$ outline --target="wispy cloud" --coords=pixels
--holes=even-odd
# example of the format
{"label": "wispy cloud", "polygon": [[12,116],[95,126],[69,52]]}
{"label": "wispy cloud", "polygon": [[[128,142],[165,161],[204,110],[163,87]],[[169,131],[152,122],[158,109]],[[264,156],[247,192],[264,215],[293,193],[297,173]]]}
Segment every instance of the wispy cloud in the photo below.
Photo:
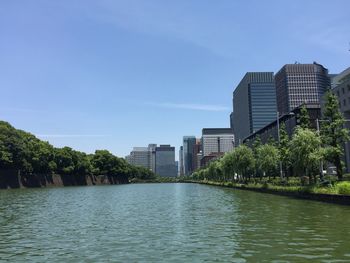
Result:
{"label": "wispy cloud", "polygon": [[0,110],[3,111],[8,112],[12,112],[29,113],[43,113],[47,111],[42,110],[27,108],[10,107],[4,107],[6,108],[1,108]]}
{"label": "wispy cloud", "polygon": [[105,137],[109,135],[99,134],[36,134],[37,137],[46,138],[74,138],[91,137]]}
{"label": "wispy cloud", "polygon": [[[232,36],[241,28],[230,20],[232,19],[236,20],[233,15],[228,20],[223,16],[215,16],[215,13],[223,12],[221,5],[212,5],[208,11],[204,6],[201,10],[194,4],[182,4],[179,2],[170,3],[172,2],[163,3],[162,1],[137,1],[137,4],[132,1],[100,1],[89,8],[82,9],[81,6],[74,6],[86,16],[91,19],[110,24],[116,27],[149,35],[163,36],[169,38],[180,40],[190,44],[204,48],[216,55],[225,57],[234,55],[235,51],[232,47],[237,45],[235,40]],[[216,23],[220,23],[219,29],[212,21],[215,19]],[[231,3],[228,8],[233,8]],[[68,8],[73,8],[70,4]]]}
{"label": "wispy cloud", "polygon": [[[326,20],[323,17],[322,20],[316,20],[312,22],[303,20],[299,20],[294,23],[294,27],[298,29],[294,31],[294,34],[297,39],[301,39],[307,43],[324,49],[344,55],[348,54],[349,35],[350,31],[347,25],[338,24],[334,24],[330,18]],[[318,29],[322,28],[322,30]]]}
{"label": "wispy cloud", "polygon": [[198,104],[193,104],[177,103],[149,103],[150,105],[158,107],[174,109],[192,110],[205,111],[212,111],[217,112],[224,111],[228,111],[231,109],[230,108],[225,106],[219,105]]}

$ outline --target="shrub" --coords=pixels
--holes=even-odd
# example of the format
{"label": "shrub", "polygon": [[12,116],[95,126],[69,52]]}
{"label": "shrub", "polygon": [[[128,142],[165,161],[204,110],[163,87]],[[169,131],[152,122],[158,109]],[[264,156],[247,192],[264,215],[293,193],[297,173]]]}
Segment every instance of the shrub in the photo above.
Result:
{"label": "shrub", "polygon": [[336,185],[337,191],[339,194],[346,195],[350,195],[350,182],[341,182],[337,184]]}

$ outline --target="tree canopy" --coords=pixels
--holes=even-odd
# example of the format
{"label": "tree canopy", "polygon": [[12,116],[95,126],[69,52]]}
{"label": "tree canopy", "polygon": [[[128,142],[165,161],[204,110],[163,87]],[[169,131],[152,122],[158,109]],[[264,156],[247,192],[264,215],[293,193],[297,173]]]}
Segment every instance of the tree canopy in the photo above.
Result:
{"label": "tree canopy", "polygon": [[147,169],[142,167],[136,167],[129,164],[123,159],[115,156],[107,150],[96,150],[94,154],[88,154],[74,150],[70,147],[56,148],[47,142],[40,140],[30,133],[16,129],[6,122],[0,120],[0,169],[17,169],[26,174],[39,173],[53,173],[69,175],[93,175],[126,176],[130,179],[135,178],[146,179],[150,179],[155,177],[154,173]]}

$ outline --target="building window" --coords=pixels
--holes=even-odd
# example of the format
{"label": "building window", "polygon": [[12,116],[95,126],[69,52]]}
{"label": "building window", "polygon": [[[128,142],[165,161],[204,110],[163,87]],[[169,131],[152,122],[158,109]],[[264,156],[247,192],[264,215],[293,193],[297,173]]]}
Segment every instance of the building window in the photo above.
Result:
{"label": "building window", "polygon": [[337,96],[340,97],[340,94],[338,89],[337,94]]}
{"label": "building window", "polygon": [[346,106],[346,100],[344,98],[343,102],[343,106]]}
{"label": "building window", "polygon": [[342,90],[342,94],[345,94],[345,91],[343,87]]}

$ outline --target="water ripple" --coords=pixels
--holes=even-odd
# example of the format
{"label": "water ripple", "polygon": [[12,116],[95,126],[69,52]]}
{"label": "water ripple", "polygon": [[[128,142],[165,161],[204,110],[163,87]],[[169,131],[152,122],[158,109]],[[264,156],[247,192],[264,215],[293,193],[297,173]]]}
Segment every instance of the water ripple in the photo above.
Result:
{"label": "water ripple", "polygon": [[264,194],[193,184],[141,184],[135,185],[80,187],[14,190],[0,191],[0,261],[29,262],[95,262],[100,261],[123,262],[302,262],[308,261],[331,262],[350,262],[350,224],[346,223],[350,217],[350,208],[346,207]]}

